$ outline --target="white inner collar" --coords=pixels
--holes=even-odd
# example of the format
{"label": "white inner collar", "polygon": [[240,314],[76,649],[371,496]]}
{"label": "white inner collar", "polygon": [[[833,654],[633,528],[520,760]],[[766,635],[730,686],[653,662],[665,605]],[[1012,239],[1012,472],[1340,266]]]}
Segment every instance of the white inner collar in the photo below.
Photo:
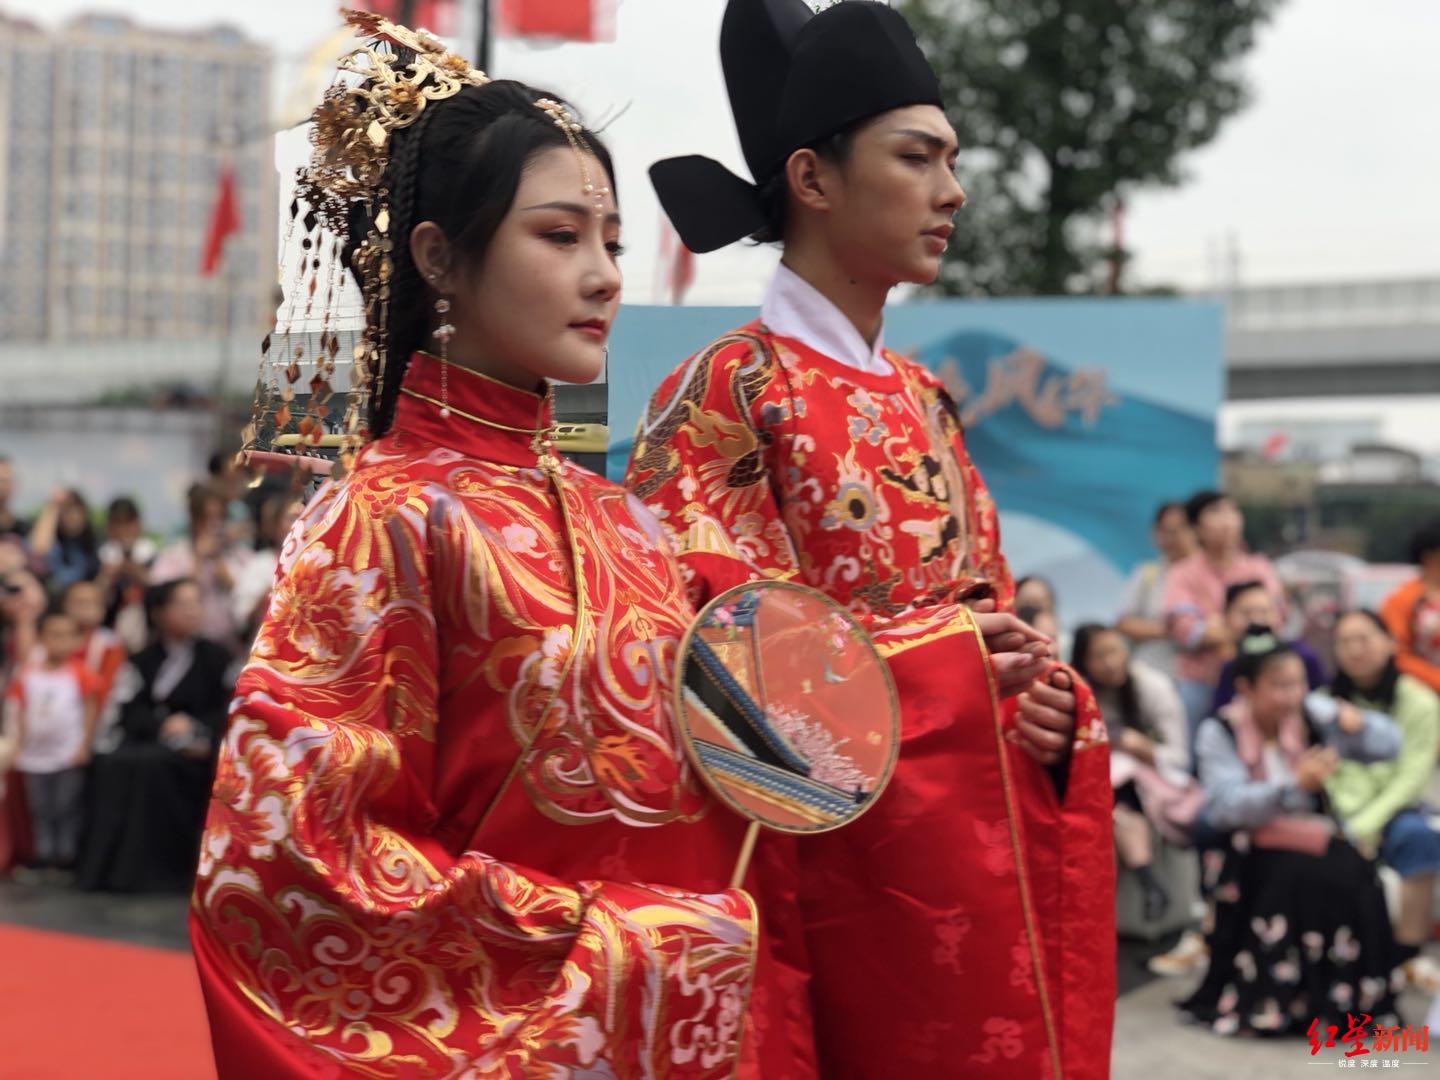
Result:
{"label": "white inner collar", "polygon": [[858,370],[874,374],[891,374],[894,368],[883,355],[883,326],[872,347],[839,308],[812,285],[780,262],[765,294],[761,306],[761,321],[769,331],[777,335],[794,339],[822,354]]}

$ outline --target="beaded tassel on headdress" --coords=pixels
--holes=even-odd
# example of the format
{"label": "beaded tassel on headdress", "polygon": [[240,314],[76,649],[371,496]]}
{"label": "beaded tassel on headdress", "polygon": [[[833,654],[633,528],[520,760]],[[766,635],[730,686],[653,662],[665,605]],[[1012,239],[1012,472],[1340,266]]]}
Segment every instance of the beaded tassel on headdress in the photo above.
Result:
{"label": "beaded tassel on headdress", "polygon": [[[338,301],[342,249],[355,217],[351,211],[358,203],[369,228],[353,247],[352,266],[360,283],[365,327],[351,349],[353,365],[341,443],[345,461],[366,439],[369,402],[388,378],[386,348],[395,243],[405,241],[391,232],[408,224],[392,222],[389,171],[393,133],[419,121],[427,105],[454,96],[467,86],[482,86],[491,80],[425,30],[410,30],[371,13],[345,11],[345,20],[370,40],[339,59],[340,75],[311,116],[312,157],[299,171],[282,253],[288,251],[299,223],[301,253],[276,330],[264,339],[254,410],[243,440],[246,451],[261,448],[263,428],[273,422],[274,440],[315,447],[337,427],[330,411],[340,338],[333,319]],[[564,134],[579,163],[584,195],[593,201],[597,216],[603,213],[608,187],[596,182],[583,126],[565,104],[543,97],[534,103]],[[304,333],[317,317],[317,296],[320,304],[318,346],[307,362],[305,344],[295,344],[296,323]],[[305,409],[296,404],[306,362],[311,369]],[[327,269],[321,255],[327,231],[331,236]]]}
{"label": "beaded tassel on headdress", "polygon": [[[340,77],[328,90],[311,118],[312,157],[299,171],[283,251],[288,251],[299,223],[301,253],[275,333],[264,338],[254,411],[243,440],[248,450],[259,446],[262,427],[273,421],[275,438],[295,432],[302,446],[316,446],[335,424],[329,412],[340,339],[334,324],[343,241],[351,225],[351,206],[360,203],[370,230],[357,244],[353,262],[363,301],[366,328],[351,350],[353,366],[343,431],[343,451],[347,457],[367,438],[366,419],[370,395],[384,376],[387,359],[384,353],[393,267],[389,189],[386,185],[392,133],[415,123],[428,103],[454,96],[465,86],[483,86],[489,79],[425,30],[410,30],[371,13],[345,11],[345,20],[370,40],[339,60]],[[296,323],[306,329],[318,316],[321,326],[316,352],[310,358],[309,396],[303,413],[295,402],[307,350],[293,338]],[[332,237],[325,260],[320,257],[326,231]]]}

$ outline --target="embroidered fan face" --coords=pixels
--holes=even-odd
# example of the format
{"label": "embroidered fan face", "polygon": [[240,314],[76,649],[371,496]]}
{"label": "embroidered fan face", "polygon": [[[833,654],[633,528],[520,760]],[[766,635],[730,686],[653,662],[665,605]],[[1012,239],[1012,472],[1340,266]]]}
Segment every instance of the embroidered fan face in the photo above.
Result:
{"label": "embroidered fan face", "polygon": [[720,800],[745,817],[778,830],[797,833],[825,831],[848,823],[870,806],[888,781],[898,746],[898,706],[888,670],[854,617],[816,590],[778,582],[755,582],[729,590],[707,605],[686,637],[676,680],[681,731],[693,764]]}

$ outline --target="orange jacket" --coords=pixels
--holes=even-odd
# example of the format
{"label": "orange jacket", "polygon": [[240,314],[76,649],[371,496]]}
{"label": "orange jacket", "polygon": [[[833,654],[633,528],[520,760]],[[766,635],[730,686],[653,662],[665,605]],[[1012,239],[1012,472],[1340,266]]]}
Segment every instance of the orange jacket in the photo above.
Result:
{"label": "orange jacket", "polygon": [[1397,643],[1397,665],[1402,672],[1421,680],[1433,690],[1440,692],[1440,666],[1424,658],[1416,652],[1414,641],[1414,613],[1416,605],[1422,600],[1426,592],[1425,584],[1418,577],[1396,589],[1382,602],[1380,614]]}

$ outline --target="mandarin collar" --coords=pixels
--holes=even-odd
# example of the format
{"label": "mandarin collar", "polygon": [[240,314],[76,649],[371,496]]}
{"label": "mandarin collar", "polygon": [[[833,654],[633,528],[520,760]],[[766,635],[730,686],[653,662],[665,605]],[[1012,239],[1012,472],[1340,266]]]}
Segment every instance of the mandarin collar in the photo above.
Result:
{"label": "mandarin collar", "polygon": [[[536,465],[535,433],[553,426],[553,396],[550,386],[542,381],[535,391],[527,391],[450,363],[442,392],[442,361],[428,353],[418,352],[411,357],[402,382],[402,391],[397,400],[393,430],[402,435],[411,434],[475,458],[513,465]],[[449,402],[450,416],[441,416],[440,400]]]}

